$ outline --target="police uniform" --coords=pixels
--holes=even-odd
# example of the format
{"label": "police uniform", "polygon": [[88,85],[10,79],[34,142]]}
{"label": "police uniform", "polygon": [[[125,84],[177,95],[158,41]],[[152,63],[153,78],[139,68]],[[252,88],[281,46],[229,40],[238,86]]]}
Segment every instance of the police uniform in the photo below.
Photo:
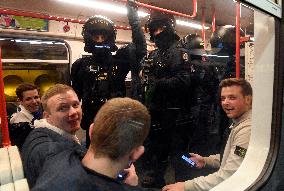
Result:
{"label": "police uniform", "polygon": [[[133,43],[118,49],[115,44],[116,31],[112,22],[104,17],[92,17],[85,23],[82,33],[84,37],[85,47],[85,51],[92,53],[93,54],[79,59],[72,65],[71,72],[71,76],[72,86],[80,99],[82,99],[82,103],[83,117],[81,125],[83,129],[87,130],[92,122],[96,113],[103,104],[109,99],[113,97],[121,97],[126,95],[125,79],[127,74],[131,69],[133,75],[138,76],[139,61],[146,55],[146,43],[143,32],[139,24],[137,13],[133,7],[128,6],[128,15],[129,23],[132,28],[132,35]],[[106,42],[102,43],[95,43],[92,38],[93,37],[92,30],[105,33],[108,38]],[[115,55],[112,54],[116,49],[117,51]],[[88,137],[88,131],[87,132],[87,139]],[[88,27],[91,28],[89,31]]]}
{"label": "police uniform", "polygon": [[216,172],[207,176],[202,176],[185,182],[185,191],[202,191],[209,190],[231,176],[238,169],[242,162],[244,158],[249,144],[251,129],[251,109],[237,119],[233,120],[233,125],[230,126],[231,132],[224,151],[223,158],[220,164],[220,155],[211,155],[208,157],[204,157],[206,165],[206,167],[213,167],[220,169]]}
{"label": "police uniform", "polygon": [[[191,95],[192,99],[191,112],[190,110],[191,118],[191,125],[193,128],[193,136],[191,142],[189,146],[191,148],[191,152],[197,152],[201,154],[205,154],[203,150],[209,151],[208,146],[208,140],[210,131],[213,131],[215,123],[216,117],[216,110],[218,103],[217,99],[218,87],[219,81],[216,74],[215,68],[212,64],[207,62],[203,62],[200,60],[194,60],[190,63],[192,63],[191,77],[192,83],[192,90],[193,90]],[[213,153],[215,151],[209,150]]]}
{"label": "police uniform", "polygon": [[[152,20],[149,25],[152,25],[152,21],[158,23],[164,25],[165,23],[164,31],[157,35],[161,39],[157,39],[153,34],[154,29],[149,28],[150,30],[151,39],[154,41],[158,48],[149,54],[148,57],[143,60],[144,74],[146,77],[145,90],[145,95],[144,99],[146,105],[150,111],[152,123],[150,132],[145,144],[146,150],[143,158],[144,163],[143,167],[144,175],[142,182],[142,186],[155,187],[159,187],[164,186],[165,182],[163,177],[168,163],[168,156],[174,156],[173,159],[184,151],[186,150],[188,138],[187,131],[184,127],[188,128],[187,120],[190,102],[190,90],[191,86],[190,79],[190,58],[187,49],[184,48],[179,38],[174,31],[172,24],[172,20],[167,20],[167,16],[161,16],[154,18],[150,17]],[[160,18],[165,18],[161,22]]]}

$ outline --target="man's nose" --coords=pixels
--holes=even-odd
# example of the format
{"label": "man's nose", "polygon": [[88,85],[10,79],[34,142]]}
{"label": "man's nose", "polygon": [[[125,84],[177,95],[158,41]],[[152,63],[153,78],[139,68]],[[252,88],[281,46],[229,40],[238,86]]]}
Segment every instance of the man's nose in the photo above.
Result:
{"label": "man's nose", "polygon": [[75,114],[77,114],[77,108],[75,108],[72,106],[70,106],[69,112],[69,116],[71,116]]}
{"label": "man's nose", "polygon": [[104,37],[102,36],[98,36],[97,42],[98,41],[99,42],[103,42],[104,41]]}
{"label": "man's nose", "polygon": [[229,103],[229,99],[228,98],[224,98],[222,101],[223,104],[228,104]]}
{"label": "man's nose", "polygon": [[35,103],[37,102],[37,99],[36,98],[32,98],[32,102]]}

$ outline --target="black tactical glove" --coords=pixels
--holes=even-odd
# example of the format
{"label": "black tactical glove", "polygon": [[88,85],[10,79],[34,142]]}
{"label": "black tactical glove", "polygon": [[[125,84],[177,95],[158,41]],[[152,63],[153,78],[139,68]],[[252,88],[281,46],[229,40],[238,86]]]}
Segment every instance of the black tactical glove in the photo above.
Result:
{"label": "black tactical glove", "polygon": [[138,9],[135,3],[135,0],[127,0],[127,4],[126,4],[128,12],[127,14],[130,26],[132,27],[134,27],[132,26],[136,24],[137,26],[138,20],[138,16],[137,11]]}
{"label": "black tactical glove", "polygon": [[137,10],[138,8],[136,2],[136,0],[127,0],[127,6],[131,7]]}

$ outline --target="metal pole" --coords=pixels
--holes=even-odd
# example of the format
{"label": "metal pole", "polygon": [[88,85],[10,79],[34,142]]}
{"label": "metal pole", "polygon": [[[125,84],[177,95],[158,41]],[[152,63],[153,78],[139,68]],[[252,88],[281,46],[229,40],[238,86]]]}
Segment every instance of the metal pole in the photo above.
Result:
{"label": "metal pole", "polygon": [[0,122],[2,133],[2,145],[5,147],[7,147],[11,145],[10,138],[9,139],[8,123],[7,118],[6,105],[6,101],[4,91],[3,73],[2,60],[2,50],[0,45],[0,107],[1,105],[0,112],[0,117],[1,121]]}
{"label": "metal pole", "polygon": [[205,32],[205,7],[202,7],[202,32],[201,30],[202,34],[202,38],[204,45],[204,50],[205,48],[205,39],[206,41]]}
{"label": "metal pole", "polygon": [[216,13],[215,8],[212,4],[212,32],[214,33],[216,29]]}
{"label": "metal pole", "polygon": [[236,28],[235,26],[236,32],[236,52],[235,56],[236,68],[236,78],[240,78],[240,4],[239,0],[236,3]]}
{"label": "metal pole", "polygon": [[[193,0],[193,14],[191,15],[186,14],[170,10],[162,8],[147,4],[136,1],[135,2],[136,5],[140,7],[146,8],[151,10],[156,11],[162,12],[186,18],[192,18],[196,17],[197,13],[197,0]],[[126,0],[113,0],[116,1],[125,3],[128,1]]]}

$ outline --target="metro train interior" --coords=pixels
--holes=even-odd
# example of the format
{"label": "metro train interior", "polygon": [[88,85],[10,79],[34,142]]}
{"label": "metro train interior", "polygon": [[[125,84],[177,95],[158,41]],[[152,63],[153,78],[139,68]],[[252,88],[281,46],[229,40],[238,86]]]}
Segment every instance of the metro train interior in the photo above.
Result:
{"label": "metro train interior", "polygon": [[[203,87],[202,94],[206,96],[206,102],[193,108],[195,116],[188,116],[200,129],[189,135],[188,151],[208,155],[219,152],[224,130],[231,122],[222,111],[218,94],[218,85],[223,79],[231,77],[244,78],[251,83],[253,90],[252,117],[252,130],[248,150],[243,162],[238,170],[229,178],[211,190],[281,190],[281,183],[283,175],[283,129],[282,119],[283,113],[283,93],[284,55],[283,51],[284,27],[282,16],[282,0],[269,0],[256,2],[248,0],[167,0],[138,0],[138,14],[146,39],[148,53],[156,48],[145,26],[149,18],[150,13],[154,10],[174,15],[176,22],[176,32],[182,38],[188,35],[194,38],[188,38],[189,50],[192,62],[200,66],[199,73]],[[70,74],[72,64],[78,59],[91,54],[84,51],[84,44],[82,34],[82,26],[87,19],[94,15],[102,15],[112,20],[117,28],[116,44],[120,47],[129,44],[131,40],[131,33],[126,14],[125,0],[43,0],[39,1],[27,0],[0,1],[0,62],[1,86],[0,147],[9,147],[8,123],[13,113],[17,112],[18,103],[15,90],[18,85],[24,82],[35,84],[39,88],[41,96],[50,86],[59,83],[71,85]],[[210,169],[202,171],[193,168],[183,167],[179,182],[201,176],[205,176],[215,171]],[[173,171],[169,165],[165,179],[167,183],[175,183]],[[127,90],[126,95],[131,97],[131,72],[125,80]],[[83,130],[77,135],[83,142],[85,134]]]}

